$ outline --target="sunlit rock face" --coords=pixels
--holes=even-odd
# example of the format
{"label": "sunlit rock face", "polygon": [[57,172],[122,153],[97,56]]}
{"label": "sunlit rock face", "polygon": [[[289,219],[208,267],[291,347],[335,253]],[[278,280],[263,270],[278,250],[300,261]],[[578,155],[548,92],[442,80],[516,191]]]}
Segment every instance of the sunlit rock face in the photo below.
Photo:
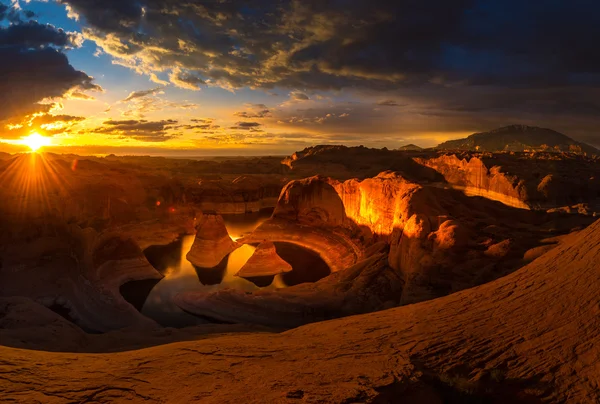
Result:
{"label": "sunlit rock face", "polygon": [[198,220],[196,228],[196,236],[193,245],[187,255],[187,259],[195,266],[205,268],[211,268],[217,266],[224,258],[238,247],[238,244],[232,240],[227,231],[225,223],[220,215],[206,214],[201,216]]}
{"label": "sunlit rock face", "polygon": [[292,271],[292,266],[284,260],[277,254],[275,246],[272,241],[265,241],[258,246],[253,254],[237,273],[236,276],[247,278],[251,277],[255,277],[276,275]]}
{"label": "sunlit rock face", "polygon": [[434,169],[442,174],[447,182],[456,188],[462,189],[468,194],[481,196],[504,203],[509,206],[526,209],[530,208],[528,203],[530,199],[524,182],[515,175],[510,175],[497,166],[488,168],[479,157],[459,158],[455,153],[430,159],[417,159],[418,162]]}
{"label": "sunlit rock face", "polygon": [[543,153],[464,153],[443,154],[432,157],[416,157],[415,161],[436,171],[442,175],[448,186],[462,190],[469,195],[479,196],[498,201],[510,206],[526,209],[550,209],[583,203],[591,205],[591,212],[597,204],[600,193],[600,170],[597,159],[575,154]]}
{"label": "sunlit rock face", "polygon": [[156,327],[155,323],[142,315],[132,306],[123,299],[119,291],[120,286],[132,280],[157,279],[163,277],[148,262],[135,242],[113,233],[100,234],[90,228],[83,230],[75,225],[63,225],[58,220],[53,223],[23,225],[20,229],[12,227],[11,241],[3,240],[0,249],[2,260],[0,271],[0,296],[25,296],[45,306],[65,314],[74,322],[89,331],[102,332],[128,327]]}

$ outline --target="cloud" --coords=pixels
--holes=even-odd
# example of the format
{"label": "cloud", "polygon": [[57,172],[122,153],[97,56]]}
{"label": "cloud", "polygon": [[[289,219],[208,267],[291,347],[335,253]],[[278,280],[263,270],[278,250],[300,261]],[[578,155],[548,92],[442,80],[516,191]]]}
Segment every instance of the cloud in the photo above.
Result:
{"label": "cloud", "polygon": [[396,101],[390,99],[386,100],[378,101],[376,105],[381,106],[401,106]]}
{"label": "cloud", "polygon": [[138,98],[145,97],[149,95],[154,95],[162,91],[162,87],[157,87],[157,88],[146,90],[138,91],[134,91],[129,94],[122,102],[127,102]]}
{"label": "cloud", "polygon": [[20,121],[33,114],[47,113],[52,110],[60,99],[70,93],[89,91],[102,91],[101,87],[93,83],[93,78],[84,73],[73,68],[63,52],[67,48],[80,45],[76,35],[68,33],[51,25],[43,25],[34,21],[26,22],[20,21],[20,13],[13,8],[10,12],[5,8],[0,10],[0,18],[10,18],[13,23],[7,26],[0,26],[0,60],[4,61],[0,66],[0,105],[0,122],[5,124],[14,121]]}
{"label": "cloud", "polygon": [[247,111],[242,111],[234,113],[234,116],[247,119],[257,119],[266,118],[271,116],[271,112],[269,108],[264,104],[246,104]]}
{"label": "cloud", "polygon": [[96,99],[96,98],[90,95],[83,93],[75,91],[67,95],[67,98],[72,99],[87,100],[92,101]]}
{"label": "cloud", "polygon": [[179,121],[173,120],[150,121],[144,120],[109,120],[104,122],[102,126],[91,130],[92,132],[105,134],[115,136],[122,138],[129,138],[146,142],[164,142],[181,135],[172,131]]}
{"label": "cloud", "polygon": [[3,131],[3,139],[16,139],[28,135],[34,131],[44,135],[51,136],[68,132],[77,124],[85,120],[85,117],[60,114],[56,115],[44,113],[40,113],[30,116],[22,120],[16,120],[5,125],[6,131]]}
{"label": "cloud", "polygon": [[52,45],[60,48],[81,46],[82,38],[80,34],[76,33],[68,33],[61,29],[49,24],[41,24],[35,21],[28,21],[10,25],[4,29],[0,30],[0,46],[10,46],[18,45],[27,48],[40,48]]}
{"label": "cloud", "polygon": [[263,124],[256,122],[238,122],[233,126],[229,128],[231,129],[244,130],[254,130],[252,131],[261,130],[259,129],[262,125]]}
{"label": "cloud", "polygon": [[126,103],[128,104],[125,110],[121,110],[121,115],[124,117],[144,118],[149,113],[171,109],[190,110],[198,108],[198,104],[187,102],[178,102],[166,100],[156,95],[163,94],[162,87],[158,87],[158,88],[140,91],[131,92],[128,97],[119,103]]}
{"label": "cloud", "polygon": [[182,88],[195,91],[200,90],[201,86],[207,84],[204,80],[197,75],[189,71],[185,72],[179,68],[175,68],[169,76],[170,81],[176,86]]}
{"label": "cloud", "polygon": [[290,100],[299,101],[305,101],[310,100],[309,96],[304,93],[298,91],[294,91],[290,93]]}

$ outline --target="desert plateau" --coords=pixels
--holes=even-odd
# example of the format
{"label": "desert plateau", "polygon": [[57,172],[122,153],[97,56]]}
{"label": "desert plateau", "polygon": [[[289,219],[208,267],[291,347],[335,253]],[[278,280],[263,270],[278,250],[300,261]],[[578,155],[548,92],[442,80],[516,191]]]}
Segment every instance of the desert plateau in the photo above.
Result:
{"label": "desert plateau", "polygon": [[0,403],[51,404],[82,403],[471,404],[600,404],[600,63],[597,53],[600,7],[594,2],[526,2],[491,0],[362,1],[113,0],[0,0],[0,273]]}

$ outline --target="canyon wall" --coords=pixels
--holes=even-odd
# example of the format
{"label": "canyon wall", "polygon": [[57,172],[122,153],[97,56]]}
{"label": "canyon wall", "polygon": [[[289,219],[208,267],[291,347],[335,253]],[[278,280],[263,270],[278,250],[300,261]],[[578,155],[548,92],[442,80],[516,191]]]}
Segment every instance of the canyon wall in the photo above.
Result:
{"label": "canyon wall", "polygon": [[456,189],[462,190],[469,196],[480,196],[518,208],[529,209],[530,197],[524,181],[514,175],[510,175],[502,171],[500,167],[496,166],[488,168],[479,157],[460,158],[455,154],[449,154],[430,159],[422,158],[416,158],[417,162],[434,169],[443,175],[446,182]]}
{"label": "canyon wall", "polygon": [[[584,204],[584,211],[590,214],[600,209],[600,169],[595,159],[573,154],[538,153],[527,154],[493,153],[473,153],[463,152],[427,157],[416,157],[415,161],[438,172],[443,176],[445,183],[439,183],[438,186],[447,186],[464,191],[467,195],[483,197],[501,202],[509,206],[526,209],[539,209],[546,210],[561,207]],[[575,211],[582,211],[576,207]]]}

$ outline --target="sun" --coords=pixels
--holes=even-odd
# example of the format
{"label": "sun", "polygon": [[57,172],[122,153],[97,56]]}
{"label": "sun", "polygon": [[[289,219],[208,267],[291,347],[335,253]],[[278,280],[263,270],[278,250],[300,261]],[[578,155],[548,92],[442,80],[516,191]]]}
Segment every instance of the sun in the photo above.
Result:
{"label": "sun", "polygon": [[51,145],[51,139],[43,136],[35,132],[22,139],[20,143],[21,143],[29,147],[33,152],[37,152],[42,147]]}

